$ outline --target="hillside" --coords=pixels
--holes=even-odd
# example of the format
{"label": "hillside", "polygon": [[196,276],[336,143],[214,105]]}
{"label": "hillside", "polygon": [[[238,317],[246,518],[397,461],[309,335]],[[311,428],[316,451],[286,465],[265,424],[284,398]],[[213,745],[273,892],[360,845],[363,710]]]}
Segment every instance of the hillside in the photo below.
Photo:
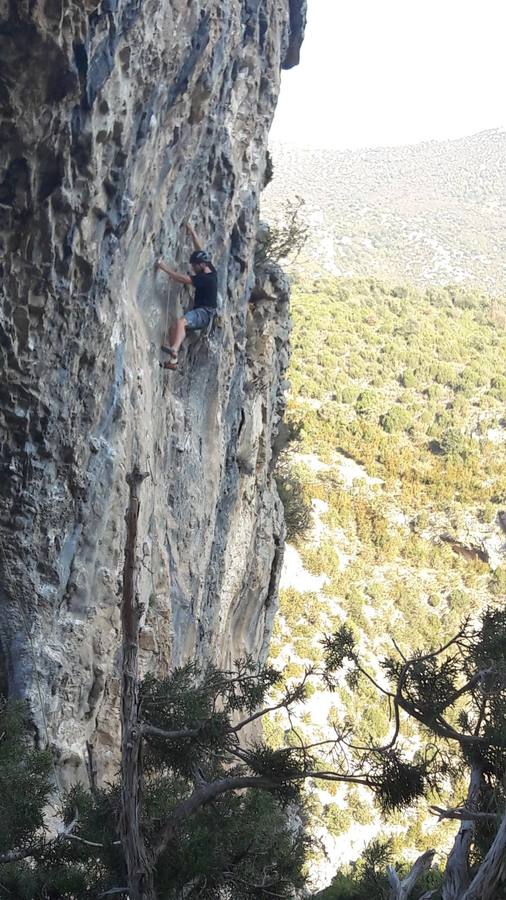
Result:
{"label": "hillside", "polygon": [[310,227],[311,237],[293,270],[313,275],[374,276],[410,282],[417,285],[465,283],[499,294],[506,285],[506,131],[490,130],[462,139],[442,142],[430,141],[408,146],[347,151],[318,150],[275,144],[271,146],[275,176],[263,194],[263,215],[270,221],[278,221],[282,216],[286,199],[299,195],[305,200],[304,216]]}
{"label": "hillside", "polygon": [[[404,655],[439,646],[459,629],[463,619],[504,601],[506,590],[506,419],[506,370],[505,303],[472,291],[391,287],[373,279],[326,279],[316,287],[308,280],[295,286],[292,301],[294,324],[288,420],[294,437],[282,483],[291,538],[282,577],[281,606],[271,646],[271,657],[276,666],[284,666],[287,680],[299,678],[307,666],[322,662],[321,637],[346,621],[353,628],[374,673],[381,671],[380,660],[393,653],[394,641]],[[313,831],[321,845],[311,866],[314,885],[327,884],[338,866],[358,857],[367,843],[378,834],[391,839],[395,859],[434,847],[446,848],[456,830],[450,822],[440,826],[427,812],[427,803],[383,820],[368,794],[345,789],[313,789]],[[323,740],[349,722],[355,742],[383,741],[391,730],[390,710],[365,680],[353,692],[345,682],[335,694],[316,690],[296,721],[276,713],[268,737],[278,746],[293,739],[294,730],[312,740]],[[304,505],[312,510],[310,531],[296,535],[296,514]],[[414,753],[425,740],[411,727],[406,743]],[[446,798],[450,805],[465,788],[453,781]]]}

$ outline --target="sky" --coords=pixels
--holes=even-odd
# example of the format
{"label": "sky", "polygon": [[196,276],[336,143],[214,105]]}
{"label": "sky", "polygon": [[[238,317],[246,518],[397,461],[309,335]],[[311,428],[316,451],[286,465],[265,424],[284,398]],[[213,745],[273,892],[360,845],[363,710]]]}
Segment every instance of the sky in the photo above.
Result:
{"label": "sky", "polygon": [[505,76],[506,0],[308,0],[308,23],[299,66],[283,73],[280,99],[271,133],[271,139],[301,145],[342,149],[415,143],[422,140],[455,138],[506,125]]}

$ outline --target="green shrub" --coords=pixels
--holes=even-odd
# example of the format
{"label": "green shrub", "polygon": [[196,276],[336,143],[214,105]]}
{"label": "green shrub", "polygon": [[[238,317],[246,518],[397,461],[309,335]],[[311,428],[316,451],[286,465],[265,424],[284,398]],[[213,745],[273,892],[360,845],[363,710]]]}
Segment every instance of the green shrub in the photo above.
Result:
{"label": "green shrub", "polygon": [[404,388],[409,388],[416,387],[418,384],[418,379],[413,370],[408,369],[403,372],[400,381]]}
{"label": "green shrub", "polygon": [[328,804],[324,810],[324,819],[325,825],[329,832],[336,837],[349,830],[352,825],[352,818],[350,813],[346,808],[342,808],[335,804]]}
{"label": "green shrub", "polygon": [[311,507],[305,497],[303,484],[298,476],[293,470],[285,454],[281,455],[276,468],[275,477],[278,492],[283,505],[287,536],[287,540],[293,540],[298,537],[303,537],[308,531],[311,525]]}
{"label": "green shrub", "polygon": [[434,376],[435,382],[441,385],[452,385],[456,383],[457,377],[454,366],[444,363],[440,363],[435,367]]}
{"label": "green shrub", "polygon": [[495,569],[493,576],[491,580],[491,589],[495,596],[501,596],[506,595],[506,567],[501,566]]}
{"label": "green shrub", "polygon": [[346,794],[346,801],[348,809],[354,822],[363,825],[371,824],[375,817],[370,801],[363,798],[355,787],[350,787]]}
{"label": "green shrub", "polygon": [[355,409],[358,415],[368,415],[374,412],[377,408],[378,402],[378,398],[376,393],[369,390],[364,390],[358,396],[355,405]]}
{"label": "green shrub", "polygon": [[491,388],[493,396],[502,402],[506,402],[506,376],[499,375],[501,376],[496,376],[491,379]]}
{"label": "green shrub", "polygon": [[465,456],[468,447],[468,443],[465,437],[459,429],[455,427],[447,427],[443,432],[439,441],[440,447],[444,455],[449,456]]}
{"label": "green shrub", "polygon": [[353,386],[354,387],[346,387],[342,389],[341,396],[342,402],[348,404],[355,404],[358,396],[360,392],[357,388]]}
{"label": "green shrub", "polygon": [[406,429],[411,425],[412,421],[410,414],[405,408],[399,405],[395,405],[385,414],[380,417],[380,424],[387,433],[392,433],[396,431],[402,431]]}

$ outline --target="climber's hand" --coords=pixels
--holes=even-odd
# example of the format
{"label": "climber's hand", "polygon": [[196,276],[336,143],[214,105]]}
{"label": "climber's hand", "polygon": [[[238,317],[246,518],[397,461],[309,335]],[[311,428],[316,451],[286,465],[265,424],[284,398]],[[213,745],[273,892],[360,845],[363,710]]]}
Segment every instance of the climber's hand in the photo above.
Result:
{"label": "climber's hand", "polygon": [[203,247],[197,235],[195,230],[191,224],[187,221],[186,226],[188,231],[191,236],[194,248],[197,252],[203,249]]}

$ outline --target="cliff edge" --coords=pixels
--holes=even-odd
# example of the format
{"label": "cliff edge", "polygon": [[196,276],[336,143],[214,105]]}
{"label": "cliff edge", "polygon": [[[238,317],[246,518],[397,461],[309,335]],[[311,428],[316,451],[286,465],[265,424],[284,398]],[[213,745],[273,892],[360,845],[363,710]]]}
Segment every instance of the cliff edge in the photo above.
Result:
{"label": "cliff edge", "polygon": [[[30,698],[41,738],[53,744],[64,781],[83,776],[87,742],[94,748],[99,778],[111,768],[118,731],[119,586],[124,544],[125,476],[136,460],[151,477],[144,482],[139,528],[142,565],[139,589],[144,608],[141,640],[144,666],[160,673],[190,657],[227,664],[242,654],[264,655],[275,608],[284,537],[282,512],[273,479],[273,443],[282,410],[289,327],[287,286],[280,273],[257,273],[257,280],[267,279],[269,299],[250,305],[259,195],[264,179],[266,140],[278,95],[280,68],[296,64],[305,22],[305,0],[193,0],[12,1],[0,4],[0,100],[4,140],[0,165],[0,226],[2,311],[0,321],[1,410],[0,563],[0,692]],[[191,304],[191,294],[154,271],[159,255],[184,271],[190,249],[183,225],[191,219],[217,267],[222,308],[210,332],[188,339],[178,372],[166,374],[159,367],[159,349],[168,320]]]}

